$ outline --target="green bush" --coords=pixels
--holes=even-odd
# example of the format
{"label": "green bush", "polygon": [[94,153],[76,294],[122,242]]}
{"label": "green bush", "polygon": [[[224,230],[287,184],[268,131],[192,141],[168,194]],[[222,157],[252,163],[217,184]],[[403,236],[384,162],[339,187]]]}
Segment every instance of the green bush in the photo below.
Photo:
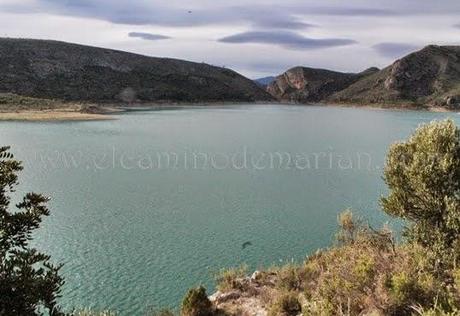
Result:
{"label": "green bush", "polygon": [[389,195],[381,200],[384,211],[390,215],[400,217],[408,221],[410,224],[404,233],[410,241],[418,243],[433,250],[437,256],[454,260],[460,257],[460,159],[460,131],[451,119],[420,126],[416,131],[407,141],[392,145],[388,154],[384,174],[385,180],[390,190]]}
{"label": "green bush", "polygon": [[[432,287],[432,284],[423,284],[417,275],[415,276],[408,271],[404,271],[393,275],[388,279],[387,284],[391,296],[395,303],[395,305],[399,311],[404,310],[409,311],[410,306],[416,303],[426,306],[433,302],[434,295],[430,291]],[[427,283],[430,283],[430,276],[425,275]]]}
{"label": "green bush", "polygon": [[276,285],[279,289],[291,291],[292,290],[301,290],[303,286],[303,281],[305,280],[304,271],[303,269],[299,269],[298,265],[292,264],[286,264],[278,270],[277,277],[278,277]]}
{"label": "green bush", "polygon": [[190,289],[184,298],[182,303],[181,310],[181,316],[212,316],[214,313],[213,305],[208,298],[204,287],[201,286],[197,288]]}
{"label": "green bush", "polygon": [[339,230],[336,236],[337,241],[341,244],[346,244],[353,243],[356,237],[357,224],[354,219],[352,211],[349,208],[338,215],[337,222],[338,220]]}

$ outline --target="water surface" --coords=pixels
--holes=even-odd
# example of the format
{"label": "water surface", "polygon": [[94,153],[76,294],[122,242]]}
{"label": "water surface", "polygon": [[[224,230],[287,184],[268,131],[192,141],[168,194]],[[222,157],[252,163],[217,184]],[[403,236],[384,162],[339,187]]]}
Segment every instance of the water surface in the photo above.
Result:
{"label": "water surface", "polygon": [[[349,206],[376,226],[391,220],[379,211],[378,197],[386,191],[381,177],[385,154],[390,143],[406,138],[418,124],[450,116],[459,122],[457,114],[450,114],[309,106],[248,105],[228,108],[173,109],[165,111],[137,112],[121,115],[115,121],[42,123],[0,122],[0,145],[12,145],[17,158],[24,160],[25,169],[22,173],[20,193],[31,190],[51,195],[51,215],[36,234],[35,244],[42,250],[52,255],[53,260],[64,263],[63,273],[66,280],[61,304],[67,308],[84,307],[118,310],[123,315],[139,315],[151,306],[177,306],[188,287],[203,284],[213,291],[212,275],[221,268],[247,263],[251,269],[292,260],[300,260],[313,250],[330,245],[336,226],[336,214]],[[178,164],[168,163],[164,157],[174,158],[177,154]],[[276,160],[279,156],[292,158],[290,162]],[[248,240],[253,244],[242,250],[242,244]],[[202,158],[195,164],[185,159]]]}

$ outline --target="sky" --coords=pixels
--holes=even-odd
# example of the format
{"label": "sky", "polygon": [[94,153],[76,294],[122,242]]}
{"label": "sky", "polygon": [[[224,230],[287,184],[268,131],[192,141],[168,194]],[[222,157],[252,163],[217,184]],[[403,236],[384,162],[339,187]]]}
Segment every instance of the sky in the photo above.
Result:
{"label": "sky", "polygon": [[445,45],[460,45],[460,1],[456,0],[382,0],[324,0],[320,1],[296,0],[124,0],[0,0],[0,37],[51,39],[134,52],[151,56],[178,58],[231,68],[250,78],[277,75],[294,66],[304,66],[350,72],[358,72],[372,66],[385,67],[396,59],[430,44]]}

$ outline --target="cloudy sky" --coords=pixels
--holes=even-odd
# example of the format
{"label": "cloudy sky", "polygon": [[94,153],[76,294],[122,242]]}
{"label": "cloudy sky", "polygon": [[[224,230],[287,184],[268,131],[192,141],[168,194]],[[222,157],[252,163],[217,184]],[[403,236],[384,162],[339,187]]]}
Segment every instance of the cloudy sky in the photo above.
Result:
{"label": "cloudy sky", "polygon": [[300,0],[98,0],[0,0],[0,36],[31,38],[54,39],[134,52],[152,56],[165,56],[230,67],[247,76],[253,78],[280,73],[293,66],[300,65],[346,71],[360,71],[371,66],[384,67],[396,58],[429,44],[460,44],[460,0],[425,1],[421,0],[347,0],[324,0],[320,1]]}

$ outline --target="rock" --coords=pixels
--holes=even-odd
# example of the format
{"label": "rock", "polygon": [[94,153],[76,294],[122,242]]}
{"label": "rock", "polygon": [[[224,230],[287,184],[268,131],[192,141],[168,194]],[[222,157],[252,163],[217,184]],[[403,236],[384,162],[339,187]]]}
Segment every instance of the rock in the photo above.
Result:
{"label": "rock", "polygon": [[318,102],[325,99],[334,93],[347,87],[361,78],[374,73],[379,70],[376,68],[370,68],[361,73],[343,73],[322,69],[318,69],[303,67],[295,67],[285,72],[268,85],[267,90],[274,97],[281,101],[300,103]]}
{"label": "rock", "polygon": [[211,296],[214,299],[209,299],[217,304],[221,304],[225,302],[231,301],[240,298],[242,293],[240,291],[234,290],[232,291],[224,293],[218,292],[217,292]]}
{"label": "rock", "polygon": [[454,95],[456,96],[448,96],[444,98],[445,102],[445,105],[449,107],[455,108],[460,106],[460,96]]}
{"label": "rock", "polygon": [[217,291],[208,297],[211,302],[215,302],[220,295],[222,295],[222,292],[218,291]]}
{"label": "rock", "polygon": [[254,271],[250,278],[251,278],[252,281],[255,281],[259,279],[261,275],[261,272],[257,270],[255,271]]}
{"label": "rock", "polygon": [[250,277],[244,277],[237,279],[238,289],[234,289],[227,292],[222,292],[218,291],[209,297],[216,309],[224,312],[230,315],[253,316],[266,316],[268,313],[268,303],[266,299],[274,288],[273,278],[275,278],[276,274],[254,271]]}

